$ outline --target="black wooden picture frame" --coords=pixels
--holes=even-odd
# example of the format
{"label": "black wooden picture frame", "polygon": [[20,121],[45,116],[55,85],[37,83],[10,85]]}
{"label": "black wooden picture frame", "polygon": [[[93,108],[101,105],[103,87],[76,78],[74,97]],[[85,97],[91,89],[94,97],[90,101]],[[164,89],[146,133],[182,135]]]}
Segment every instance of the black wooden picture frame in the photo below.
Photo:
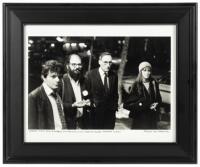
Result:
{"label": "black wooden picture frame", "polygon": [[[3,158],[3,163],[196,163],[197,161],[197,64],[197,4],[193,3],[133,4],[54,4],[14,3],[3,4],[3,56],[4,61],[3,94],[3,143],[4,147]],[[176,82],[176,112],[177,116],[176,123],[176,133],[177,139],[176,143],[25,143],[24,140],[24,80],[23,70],[24,66],[24,42],[23,44],[24,35],[23,26],[27,24],[33,25],[38,24],[71,24],[90,25],[94,24],[99,25],[115,25],[120,24],[124,25],[141,24],[143,25],[148,24],[175,24],[177,27],[177,40],[176,69],[177,73]]]}

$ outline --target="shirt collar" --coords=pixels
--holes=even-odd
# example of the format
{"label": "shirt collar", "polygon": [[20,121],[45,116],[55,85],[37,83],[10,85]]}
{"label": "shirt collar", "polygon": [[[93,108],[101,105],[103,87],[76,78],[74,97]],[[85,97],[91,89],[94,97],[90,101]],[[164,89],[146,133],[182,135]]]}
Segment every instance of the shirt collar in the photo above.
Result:
{"label": "shirt collar", "polygon": [[101,68],[100,66],[99,68],[99,72],[102,77],[103,75],[104,77],[105,73]]}
{"label": "shirt collar", "polygon": [[42,85],[43,86],[45,91],[48,96],[49,96],[54,92],[44,81]]}

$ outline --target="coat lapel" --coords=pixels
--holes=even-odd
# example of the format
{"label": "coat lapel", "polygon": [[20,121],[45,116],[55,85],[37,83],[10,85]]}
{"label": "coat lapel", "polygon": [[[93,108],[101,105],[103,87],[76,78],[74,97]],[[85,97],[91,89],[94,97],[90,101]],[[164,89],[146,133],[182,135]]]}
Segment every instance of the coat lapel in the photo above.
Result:
{"label": "coat lapel", "polygon": [[113,86],[113,76],[109,74],[109,90],[110,92]]}
{"label": "coat lapel", "polygon": [[72,100],[75,101],[75,96],[72,85],[68,76],[66,78],[68,87],[70,92],[71,97],[72,95]]}
{"label": "coat lapel", "polygon": [[81,94],[82,100],[83,98],[83,91],[86,90],[85,87],[84,82],[80,81]]}
{"label": "coat lapel", "polygon": [[[103,83],[98,69],[97,70],[96,72],[97,76],[96,74],[97,79],[97,83],[99,83],[101,88],[105,91]],[[108,75],[109,80],[108,78],[109,82],[109,92],[111,92],[113,85],[113,76],[110,72]]]}
{"label": "coat lapel", "polygon": [[101,89],[102,87],[104,91],[104,86],[99,72],[99,69],[96,70],[97,83],[99,83],[101,87]]}
{"label": "coat lapel", "polygon": [[[41,101],[43,104],[41,107],[44,113],[44,114],[41,115],[41,119],[42,117],[44,118],[40,121],[40,124],[44,124],[42,126],[49,128],[55,128],[53,113],[53,109],[52,108],[51,103],[47,95],[46,94],[44,89],[42,85],[41,87]],[[43,119],[47,121],[43,122],[45,121],[42,121]]]}

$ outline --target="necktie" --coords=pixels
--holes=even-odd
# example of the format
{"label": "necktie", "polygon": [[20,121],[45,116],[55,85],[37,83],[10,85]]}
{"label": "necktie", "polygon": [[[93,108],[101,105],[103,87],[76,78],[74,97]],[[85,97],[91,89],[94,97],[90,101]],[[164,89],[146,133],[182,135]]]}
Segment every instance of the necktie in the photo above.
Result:
{"label": "necktie", "polygon": [[106,94],[110,93],[109,92],[108,83],[108,74],[106,73],[104,73],[104,86]]}
{"label": "necktie", "polygon": [[60,101],[56,93],[52,93],[52,95],[55,99],[57,106],[58,111],[62,126],[62,129],[66,129],[67,127],[64,114]]}

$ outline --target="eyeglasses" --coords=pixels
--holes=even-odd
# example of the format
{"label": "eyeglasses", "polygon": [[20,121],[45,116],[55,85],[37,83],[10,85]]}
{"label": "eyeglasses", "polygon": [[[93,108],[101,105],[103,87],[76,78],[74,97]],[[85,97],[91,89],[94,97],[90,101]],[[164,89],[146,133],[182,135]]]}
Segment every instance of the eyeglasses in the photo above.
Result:
{"label": "eyeglasses", "polygon": [[111,65],[113,63],[110,61],[101,61],[105,64],[107,64]]}
{"label": "eyeglasses", "polygon": [[70,63],[73,67],[82,67],[82,64]]}

